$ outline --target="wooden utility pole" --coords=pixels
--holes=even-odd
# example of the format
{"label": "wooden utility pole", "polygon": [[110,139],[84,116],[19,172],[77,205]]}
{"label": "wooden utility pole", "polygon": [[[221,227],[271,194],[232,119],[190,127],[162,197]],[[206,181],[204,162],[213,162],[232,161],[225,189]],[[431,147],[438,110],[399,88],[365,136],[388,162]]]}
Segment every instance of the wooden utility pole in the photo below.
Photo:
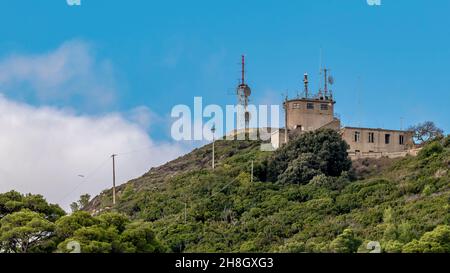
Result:
{"label": "wooden utility pole", "polygon": [[253,179],[254,167],[254,162],[252,159],[251,164],[251,183],[253,183]]}
{"label": "wooden utility pole", "polygon": [[215,132],[216,130],[214,125],[211,129],[212,134],[213,138],[212,149],[212,169],[216,168],[215,167]]}
{"label": "wooden utility pole", "polygon": [[117,204],[116,203],[116,188],[115,184],[116,186],[115,180],[116,176],[115,178],[115,157],[118,155],[114,154],[110,157],[112,157],[113,168],[112,172],[113,176],[113,205]]}
{"label": "wooden utility pole", "polygon": [[187,221],[187,201],[186,199],[184,206],[185,204],[184,213],[184,222],[186,225]]}

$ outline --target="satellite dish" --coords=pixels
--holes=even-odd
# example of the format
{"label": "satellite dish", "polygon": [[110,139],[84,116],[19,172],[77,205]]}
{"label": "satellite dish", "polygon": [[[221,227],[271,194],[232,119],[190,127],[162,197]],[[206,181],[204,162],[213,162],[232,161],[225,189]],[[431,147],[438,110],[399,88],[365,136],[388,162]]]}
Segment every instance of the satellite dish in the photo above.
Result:
{"label": "satellite dish", "polygon": [[329,76],[328,79],[328,83],[331,85],[335,84],[334,83],[334,78],[331,76]]}

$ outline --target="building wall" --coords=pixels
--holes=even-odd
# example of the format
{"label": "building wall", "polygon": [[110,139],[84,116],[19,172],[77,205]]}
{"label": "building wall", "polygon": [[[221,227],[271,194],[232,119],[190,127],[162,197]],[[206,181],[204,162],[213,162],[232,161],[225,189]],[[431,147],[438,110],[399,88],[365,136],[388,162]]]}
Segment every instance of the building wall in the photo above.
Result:
{"label": "building wall", "polygon": [[335,119],[331,122],[321,127],[321,129],[332,129],[338,131],[341,129],[341,123],[339,119],[337,118],[333,118]]}
{"label": "building wall", "polygon": [[[297,130],[301,125],[301,131],[312,131],[318,129],[334,120],[334,101],[330,100],[306,99],[296,99],[285,102],[286,111],[287,115],[287,128],[290,130]],[[308,104],[312,104],[314,109],[308,109]],[[325,105],[327,109],[323,109],[321,105]]]}
{"label": "building wall", "polygon": [[285,145],[285,131],[284,129],[280,129],[273,132],[272,131],[271,138],[271,143],[273,148],[276,149],[280,148],[284,143]]}
{"label": "building wall", "polygon": [[[349,144],[350,148],[348,151],[351,153],[387,153],[402,152],[412,148],[413,145],[412,132],[380,129],[362,128],[358,128],[346,127],[341,131],[343,139]],[[389,135],[389,143],[386,143],[386,135]],[[400,136],[403,136],[403,144],[400,143]],[[359,133],[359,139],[355,138],[355,133]],[[373,134],[373,139],[369,140],[369,134]]]}

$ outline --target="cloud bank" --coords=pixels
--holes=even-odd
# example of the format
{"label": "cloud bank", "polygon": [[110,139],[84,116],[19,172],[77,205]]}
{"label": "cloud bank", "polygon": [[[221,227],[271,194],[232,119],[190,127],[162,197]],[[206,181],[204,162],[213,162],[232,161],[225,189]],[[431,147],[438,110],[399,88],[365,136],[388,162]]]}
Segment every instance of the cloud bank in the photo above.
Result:
{"label": "cloud bank", "polygon": [[49,201],[59,203],[67,208],[69,203],[75,200],[83,193],[95,194],[106,188],[111,187],[111,154],[118,153],[117,162],[117,180],[119,184],[127,181],[144,173],[152,166],[159,165],[185,152],[183,146],[167,143],[155,143],[148,135],[145,130],[139,123],[131,122],[122,115],[116,113],[100,116],[75,115],[71,112],[51,107],[37,107],[12,101],[0,95],[0,191],[4,192],[13,189],[26,193],[36,193],[43,194]]}
{"label": "cloud bank", "polygon": [[64,43],[55,50],[42,54],[12,54],[0,60],[0,88],[1,92],[20,100],[31,102],[62,105],[75,102],[88,108],[108,107],[116,101],[116,87],[115,74],[112,63],[106,59],[99,59],[95,54],[91,45],[83,41],[73,40]]}
{"label": "cloud bank", "polygon": [[[63,44],[54,50],[41,54],[12,54],[0,60],[0,192],[15,190],[25,193],[43,194],[50,202],[61,204],[65,209],[82,194],[87,193],[94,195],[112,186],[112,162],[110,157],[113,153],[118,155],[116,162],[117,185],[146,173],[150,167],[160,165],[186,152],[188,148],[184,144],[155,141],[149,136],[150,127],[161,121],[159,116],[145,106],[138,106],[122,113],[108,113],[108,109],[115,101],[117,92],[114,69],[110,61],[100,59],[94,53],[91,45],[83,41],[73,40]],[[87,110],[89,114],[81,114]],[[96,115],[91,113],[106,113]]]}

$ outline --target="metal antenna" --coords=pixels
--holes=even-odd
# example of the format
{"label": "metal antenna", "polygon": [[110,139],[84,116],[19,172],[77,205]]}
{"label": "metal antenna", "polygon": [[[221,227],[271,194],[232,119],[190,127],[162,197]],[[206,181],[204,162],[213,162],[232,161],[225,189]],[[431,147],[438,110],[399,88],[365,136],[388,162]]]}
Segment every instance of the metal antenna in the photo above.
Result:
{"label": "metal antenna", "polygon": [[328,79],[327,74],[330,70],[326,68],[323,68],[324,76],[324,95],[326,99],[328,95]]}
{"label": "metal antenna", "polygon": [[304,81],[303,79],[304,84],[304,88],[305,96],[307,99],[309,95],[308,92],[309,94],[308,85],[309,81],[308,80],[308,75],[306,72],[304,75]]}
{"label": "metal antenna", "polygon": [[241,56],[242,62],[241,60],[242,68],[241,73],[242,73],[241,77],[242,81],[241,84],[244,85],[245,85],[245,56],[243,55]]}
{"label": "metal antenna", "polygon": [[[240,122],[244,121],[244,133],[246,132],[249,126],[250,114],[248,111],[249,98],[251,94],[251,90],[249,86],[245,83],[245,57],[243,54],[241,57],[242,72],[241,70],[241,82],[238,86],[236,91],[238,99],[238,103],[243,107],[244,111],[244,117],[238,117],[238,122]],[[238,128],[243,128],[240,126],[238,126]],[[242,123],[239,124],[242,125]]]}

